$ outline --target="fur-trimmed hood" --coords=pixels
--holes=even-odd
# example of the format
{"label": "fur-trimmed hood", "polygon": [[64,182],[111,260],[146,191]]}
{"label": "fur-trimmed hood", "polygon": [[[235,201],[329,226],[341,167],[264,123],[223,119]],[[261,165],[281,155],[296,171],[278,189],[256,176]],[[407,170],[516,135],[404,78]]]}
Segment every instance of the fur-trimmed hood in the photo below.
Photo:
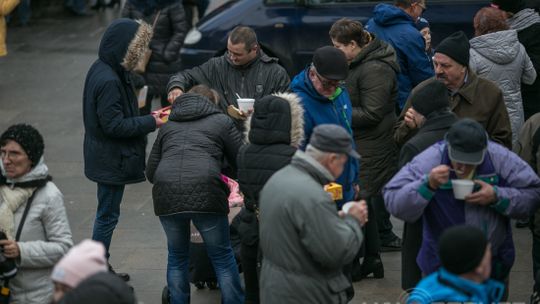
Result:
{"label": "fur-trimmed hood", "polygon": [[304,142],[304,111],[299,96],[293,93],[274,93],[274,94],[266,96],[255,102],[254,112],[245,123],[245,135],[246,141],[255,144],[264,145],[282,143],[298,147]]}
{"label": "fur-trimmed hood", "polygon": [[149,44],[153,34],[151,26],[142,21],[135,21],[125,18],[114,20],[107,29],[102,38],[99,49],[99,58],[104,62],[111,66],[115,70],[119,72],[123,69],[129,71],[133,70],[138,62],[142,57]]}

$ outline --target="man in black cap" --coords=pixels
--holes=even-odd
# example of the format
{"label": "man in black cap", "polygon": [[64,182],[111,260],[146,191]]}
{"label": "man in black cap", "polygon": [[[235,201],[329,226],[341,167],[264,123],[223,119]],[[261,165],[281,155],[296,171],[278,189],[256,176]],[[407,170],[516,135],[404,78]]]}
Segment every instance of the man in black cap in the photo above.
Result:
{"label": "man in black cap", "polygon": [[438,271],[423,279],[413,291],[407,303],[446,303],[450,302],[461,303],[499,303],[503,295],[504,285],[496,280],[490,279],[491,267],[491,247],[483,231],[473,226],[459,225],[448,229],[443,233],[438,244],[438,251],[442,266]]}
{"label": "man in black cap", "polygon": [[[417,155],[430,146],[444,139],[444,136],[450,127],[457,121],[457,117],[449,110],[449,100],[446,87],[442,82],[434,81],[420,89],[411,97],[412,109],[414,109],[414,117],[412,121],[418,129],[418,133],[405,143],[400,152],[399,163],[400,168],[409,162]],[[402,289],[407,290],[413,287],[419,282],[422,277],[421,271],[416,262],[416,258],[422,242],[422,221],[420,219],[414,222],[404,224],[402,250]]]}
{"label": "man in black cap", "polygon": [[343,273],[342,268],[354,259],[361,245],[363,238],[361,227],[367,222],[367,207],[365,201],[348,203],[342,212],[338,213],[330,195],[324,191],[323,186],[335,180],[343,171],[348,158],[355,158],[359,157],[352,145],[352,138],[346,130],[339,126],[331,124],[323,124],[315,128],[305,152],[297,151],[293,157],[291,163],[274,174],[268,181],[260,193],[260,244],[264,257],[261,275],[261,303],[346,303],[346,291],[351,285]]}
{"label": "man in black cap", "polygon": [[[316,50],[314,54],[312,64],[294,78],[291,84],[291,90],[299,96],[304,110],[304,138],[308,139],[300,149],[304,150],[309,143],[314,128],[321,124],[334,124],[343,127],[351,137],[351,144],[354,148],[351,125],[352,117],[352,108],[350,98],[346,88],[339,83],[347,78],[349,68],[345,54],[340,50],[332,46],[325,46]],[[354,199],[355,193],[355,185],[358,179],[358,161],[351,157],[347,162],[342,174],[335,181],[343,187],[343,199],[336,202],[339,209],[346,202]]]}
{"label": "man in black cap", "polygon": [[[407,222],[413,222],[422,217],[423,229],[422,244],[416,260],[423,274],[429,274],[437,270],[440,265],[440,261],[435,250],[436,244],[444,230],[452,226],[465,223],[472,225],[485,227],[488,238],[492,246],[494,270],[490,276],[502,282],[507,279],[514,260],[515,253],[509,222],[511,218],[528,218],[536,209],[540,201],[540,179],[527,163],[522,160],[515,154],[504,147],[489,140],[484,128],[476,121],[469,119],[463,119],[453,124],[447,133],[444,140],[429,147],[402,168],[384,188],[385,205],[391,214]],[[474,181],[474,191],[461,199],[454,197],[454,182],[457,178]]]}
{"label": "man in black cap", "polygon": [[512,143],[511,125],[501,90],[492,82],[478,76],[468,68],[469,60],[469,40],[463,32],[459,31],[444,39],[437,47],[433,59],[436,76],[421,83],[412,91],[411,96],[407,102],[398,121],[398,127],[395,134],[396,141],[400,146],[411,137],[418,130],[412,122],[414,111],[410,109],[411,99],[418,90],[435,81],[440,81],[445,84],[450,100],[450,109],[460,118],[468,117],[480,122],[487,131],[491,139],[511,149]]}
{"label": "man in black cap", "polygon": [[[540,14],[532,7],[534,3],[527,3],[522,0],[492,0],[492,6],[500,9],[506,12],[508,18],[507,22],[510,28],[517,31],[519,42],[523,45],[535,68],[537,74],[540,74]],[[526,120],[531,116],[540,111],[540,81],[540,77],[537,77],[535,82],[532,85],[522,84],[521,89],[525,119]],[[535,7],[538,9],[538,2]]]}

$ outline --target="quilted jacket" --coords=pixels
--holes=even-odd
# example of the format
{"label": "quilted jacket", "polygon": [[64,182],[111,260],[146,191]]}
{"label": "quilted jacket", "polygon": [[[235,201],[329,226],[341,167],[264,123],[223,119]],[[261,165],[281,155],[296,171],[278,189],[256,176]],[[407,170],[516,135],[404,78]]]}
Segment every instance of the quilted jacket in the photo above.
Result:
{"label": "quilted jacket", "polygon": [[225,157],[231,167],[236,168],[236,158],[238,150],[242,143],[241,136],[232,120],[222,112],[218,107],[202,96],[188,93],[183,95],[174,103],[167,123],[161,127],[148,160],[146,171],[148,180],[154,184],[152,192],[155,214],[159,216],[170,215],[183,212],[206,212],[228,214],[228,200],[229,190],[220,177]]}

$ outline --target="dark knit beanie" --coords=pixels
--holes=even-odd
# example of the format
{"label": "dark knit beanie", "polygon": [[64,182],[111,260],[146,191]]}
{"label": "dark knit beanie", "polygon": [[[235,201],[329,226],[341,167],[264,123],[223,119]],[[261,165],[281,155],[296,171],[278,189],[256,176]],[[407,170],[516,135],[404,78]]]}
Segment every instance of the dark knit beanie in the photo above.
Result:
{"label": "dark knit beanie", "polygon": [[422,17],[418,19],[416,23],[416,28],[420,31],[425,28],[429,28],[430,26],[428,20]]}
{"label": "dark knit beanie", "polygon": [[109,272],[100,272],[82,281],[80,284],[73,289],[67,292],[63,298],[59,302],[59,304],[93,304],[97,303],[104,304],[134,304],[138,302],[132,289],[121,279],[116,275]]}
{"label": "dark knit beanie", "polygon": [[463,274],[474,270],[480,263],[484,256],[488,242],[483,232],[479,229],[475,227],[466,225],[460,225],[446,229],[440,238],[439,243],[439,255],[442,266],[448,271],[455,274]]}
{"label": "dark knit beanie", "polygon": [[346,57],[344,52],[332,46],[324,46],[315,50],[312,61],[317,73],[327,79],[332,80],[342,80],[346,79],[348,75],[349,69]]}
{"label": "dark knit beanie", "polygon": [[0,139],[0,146],[5,146],[8,140],[12,140],[16,142],[23,148],[31,162],[33,167],[38,163],[44,152],[44,143],[43,138],[39,132],[33,127],[27,124],[18,124],[10,126],[1,136]]}
{"label": "dark knit beanie", "polygon": [[444,109],[449,107],[449,103],[448,90],[445,85],[441,82],[435,80],[430,82],[426,85],[420,88],[414,92],[411,96],[411,103],[414,110],[419,113],[426,117],[430,114],[435,111]]}
{"label": "dark knit beanie", "polygon": [[447,55],[460,64],[464,66],[469,66],[470,48],[469,40],[463,31],[458,31],[446,38],[439,44],[435,50],[435,53],[441,53]]}
{"label": "dark knit beanie", "polygon": [[520,0],[491,0],[492,6],[504,11],[514,13],[514,14],[525,8],[525,4],[524,1]]}

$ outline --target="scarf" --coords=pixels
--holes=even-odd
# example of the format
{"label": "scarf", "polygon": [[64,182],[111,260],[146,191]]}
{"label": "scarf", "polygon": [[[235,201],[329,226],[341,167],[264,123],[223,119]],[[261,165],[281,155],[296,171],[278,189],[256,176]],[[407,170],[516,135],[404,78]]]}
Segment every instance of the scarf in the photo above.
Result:
{"label": "scarf", "polygon": [[36,188],[25,188],[17,187],[12,188],[3,184],[0,188],[0,230],[6,234],[7,238],[11,240],[15,239],[15,233],[14,214],[17,209],[22,205],[27,202]]}
{"label": "scarf", "polygon": [[540,15],[533,9],[527,8],[529,9],[524,9],[518,12],[507,21],[510,28],[515,30],[519,32],[520,31],[527,28],[536,23],[540,23]]}

